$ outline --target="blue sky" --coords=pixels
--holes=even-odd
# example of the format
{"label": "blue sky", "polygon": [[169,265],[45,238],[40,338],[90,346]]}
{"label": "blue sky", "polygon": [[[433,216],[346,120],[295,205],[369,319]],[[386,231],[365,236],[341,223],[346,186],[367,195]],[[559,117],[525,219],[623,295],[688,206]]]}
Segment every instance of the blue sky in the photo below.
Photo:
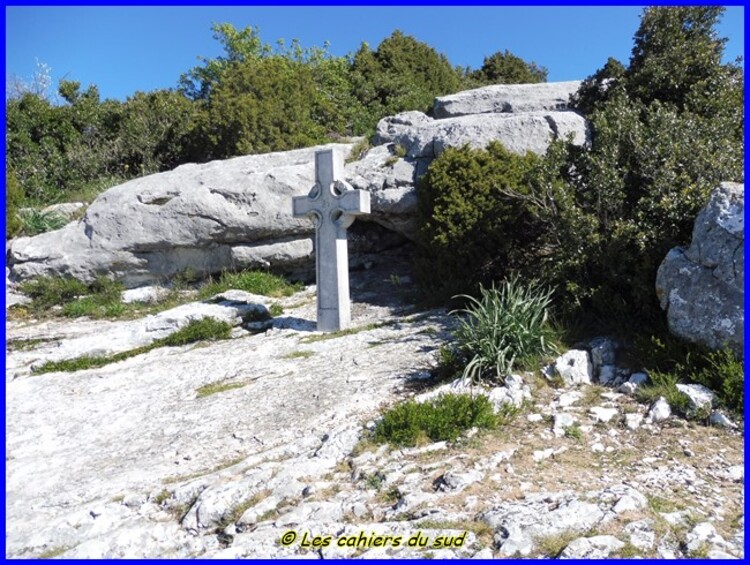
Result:
{"label": "blue sky", "polygon": [[[212,38],[211,23],[229,22],[240,28],[250,25],[259,26],[263,40],[272,44],[279,38],[299,38],[304,46],[322,46],[325,40],[331,43],[330,51],[337,56],[351,53],[365,40],[373,47],[397,28],[443,52],[454,65],[480,67],[484,56],[506,49],[523,58],[549,68],[549,81],[580,79],[590,75],[612,55],[626,64],[632,47],[632,37],[639,24],[640,7],[414,7],[394,6],[364,7],[109,7],[6,7],[6,81],[10,74],[28,80],[34,73],[37,60],[50,66],[55,85],[62,78],[99,86],[102,97],[122,99],[138,90],[175,87],[181,73],[198,64],[198,56],[215,57],[222,53],[219,43]],[[729,7],[719,28],[721,35],[729,38],[726,55],[729,61],[742,54],[744,42],[744,7]]]}

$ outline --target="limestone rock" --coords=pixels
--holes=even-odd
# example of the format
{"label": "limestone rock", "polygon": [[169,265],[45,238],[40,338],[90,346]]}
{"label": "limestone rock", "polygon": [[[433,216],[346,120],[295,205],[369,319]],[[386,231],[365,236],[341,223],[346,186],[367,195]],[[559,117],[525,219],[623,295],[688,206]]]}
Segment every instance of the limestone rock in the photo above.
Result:
{"label": "limestone rock", "polygon": [[436,98],[433,107],[433,115],[439,119],[475,114],[500,113],[519,113],[537,111],[555,111],[568,109],[570,96],[579,90],[582,81],[531,84],[493,85]]}
{"label": "limestone rock", "polygon": [[614,536],[608,535],[597,535],[599,536],[585,537],[578,538],[569,543],[559,556],[563,559],[602,559],[606,558],[612,553],[622,548],[626,545]]}
{"label": "limestone rock", "polygon": [[671,409],[668,403],[664,397],[659,397],[649,410],[646,419],[650,422],[658,423],[669,418],[671,414]]}
{"label": "limestone rock", "polygon": [[418,112],[410,112],[382,119],[378,124],[375,138],[377,143],[396,143],[405,149],[407,158],[432,160],[450,147],[461,147],[467,144],[474,148],[483,148],[493,141],[499,141],[505,148],[514,153],[523,154],[530,151],[539,154],[545,154],[552,140],[565,138],[572,134],[574,144],[581,145],[587,143],[588,133],[585,119],[576,112],[531,112],[519,114],[491,114],[469,115],[436,120]]}
{"label": "limestone rock", "polygon": [[656,290],[662,309],[667,310],[667,319],[672,333],[691,342],[702,344],[714,349],[729,346],[738,354],[742,354],[744,341],[744,184],[722,183],[712,194],[707,206],[702,210],[695,221],[691,243],[688,248],[673,248],[659,267],[656,283]]}
{"label": "limestone rock", "polygon": [[[290,268],[309,258],[311,249],[310,238],[314,231],[311,221],[292,217],[291,197],[308,193],[314,182],[313,154],[320,146],[292,151],[247,156],[201,164],[187,164],[170,171],[135,179],[107,190],[90,205],[82,219],[53,232],[17,239],[12,242],[8,255],[13,278],[20,279],[43,275],[65,275],[89,282],[99,274],[109,274],[130,288],[156,282],[190,269],[198,274],[216,273],[235,266],[255,265]],[[326,146],[348,154],[353,144],[333,144]]]}
{"label": "limestone rock", "polygon": [[556,359],[554,365],[556,371],[567,385],[591,384],[593,377],[593,370],[588,352],[584,350],[570,350]]}
{"label": "limestone rock", "polygon": [[676,388],[689,398],[689,412],[694,413],[705,410],[709,412],[716,395],[711,390],[704,386],[699,384],[677,384]]}

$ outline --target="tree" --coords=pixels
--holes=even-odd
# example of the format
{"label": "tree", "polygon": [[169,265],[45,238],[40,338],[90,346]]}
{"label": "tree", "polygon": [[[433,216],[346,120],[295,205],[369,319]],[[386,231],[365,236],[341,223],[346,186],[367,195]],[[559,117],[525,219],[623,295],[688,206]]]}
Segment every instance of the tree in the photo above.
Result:
{"label": "tree", "polygon": [[365,111],[355,128],[359,133],[372,130],[380,118],[408,110],[429,111],[435,97],[456,92],[461,88],[461,73],[452,67],[445,56],[437,53],[433,48],[397,30],[381,42],[376,50],[372,51],[364,42],[352,58],[351,70],[354,95]]}
{"label": "tree", "polygon": [[484,58],[483,65],[479,70],[472,73],[473,78],[482,84],[518,84],[546,82],[548,72],[546,68],[538,66],[534,62],[528,63],[506,49],[504,52],[499,51],[488,57]]}

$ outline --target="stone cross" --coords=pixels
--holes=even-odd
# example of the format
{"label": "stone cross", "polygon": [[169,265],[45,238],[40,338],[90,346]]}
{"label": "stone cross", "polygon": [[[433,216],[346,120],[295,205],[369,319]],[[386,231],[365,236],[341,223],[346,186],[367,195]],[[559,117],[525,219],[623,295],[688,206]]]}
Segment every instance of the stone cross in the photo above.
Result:
{"label": "stone cross", "polygon": [[324,332],[337,331],[348,327],[350,320],[350,306],[347,237],[346,229],[353,223],[355,215],[370,214],[370,193],[363,190],[355,190],[343,181],[344,162],[341,155],[329,149],[315,152],[315,185],[307,196],[293,198],[293,213],[295,217],[310,216],[314,223],[316,232],[315,242],[317,298],[317,329]]}

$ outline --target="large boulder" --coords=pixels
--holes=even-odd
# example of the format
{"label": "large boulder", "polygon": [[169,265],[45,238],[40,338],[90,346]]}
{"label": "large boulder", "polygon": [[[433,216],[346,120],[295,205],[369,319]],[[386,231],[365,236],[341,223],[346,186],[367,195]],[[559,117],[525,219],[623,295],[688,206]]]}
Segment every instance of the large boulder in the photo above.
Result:
{"label": "large boulder", "polygon": [[412,111],[385,118],[378,123],[375,140],[379,143],[394,143],[403,147],[408,158],[417,159],[433,159],[450,147],[460,147],[467,144],[474,148],[484,148],[492,141],[499,141],[510,151],[521,154],[528,152],[544,154],[552,141],[572,135],[574,144],[583,145],[587,140],[586,120],[574,111],[535,111],[519,113],[496,113],[460,116],[442,119],[434,119],[420,112]]}
{"label": "large boulder", "polygon": [[[199,274],[215,273],[231,267],[288,267],[309,260],[313,250],[311,236],[314,228],[309,220],[293,218],[291,211],[291,197],[306,194],[314,183],[314,153],[320,146],[298,150],[240,157],[203,164],[185,164],[171,171],[135,179],[107,190],[90,205],[82,219],[59,230],[13,241],[7,254],[13,278],[20,279],[43,275],[65,275],[88,281],[100,274],[112,275],[130,287],[165,279],[189,269]],[[348,155],[352,144],[333,144],[329,146]]]}
{"label": "large boulder", "polygon": [[436,98],[433,107],[433,117],[440,119],[467,115],[491,113],[517,113],[537,111],[556,111],[569,109],[569,102],[571,95],[577,92],[581,85],[581,81],[569,81],[565,82],[530,84],[493,85]]}
{"label": "large boulder", "polygon": [[744,349],[744,184],[722,183],[712,194],[708,204],[700,213],[695,222],[690,246],[674,248],[668,253],[657,273],[656,290],[662,308],[666,310],[670,331],[681,338],[716,349],[728,346],[740,355]]}

